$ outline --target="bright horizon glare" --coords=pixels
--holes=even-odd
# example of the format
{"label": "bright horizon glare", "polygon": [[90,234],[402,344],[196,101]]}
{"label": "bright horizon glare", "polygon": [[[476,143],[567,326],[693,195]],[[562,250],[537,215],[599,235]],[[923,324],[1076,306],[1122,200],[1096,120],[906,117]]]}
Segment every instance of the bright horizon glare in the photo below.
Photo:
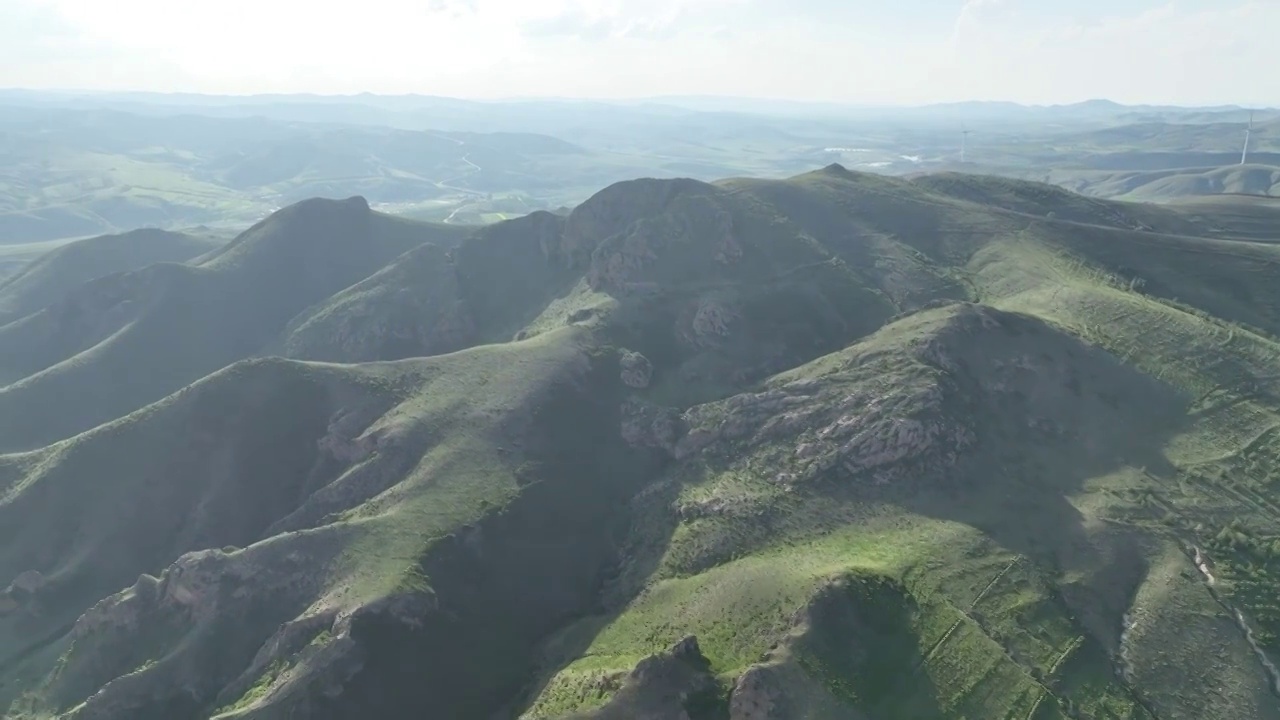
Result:
{"label": "bright horizon glare", "polygon": [[470,98],[543,97],[619,98],[704,95],[876,104],[912,104],[974,100],[1005,100],[1038,104],[1065,103],[1103,97],[1123,103],[1280,105],[1280,84],[1269,79],[1273,63],[1271,43],[1280,29],[1280,2],[1273,0],[1082,0],[1070,4],[1040,0],[902,0],[890,3],[847,0],[364,0],[358,3],[319,3],[300,0],[0,0],[0,87],[214,93],[424,94]]}

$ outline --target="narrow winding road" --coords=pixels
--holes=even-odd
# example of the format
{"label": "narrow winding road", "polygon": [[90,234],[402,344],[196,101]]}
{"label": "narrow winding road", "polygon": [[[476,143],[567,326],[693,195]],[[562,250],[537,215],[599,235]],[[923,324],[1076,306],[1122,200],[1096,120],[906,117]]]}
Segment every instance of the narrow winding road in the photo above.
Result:
{"label": "narrow winding road", "polygon": [[[444,180],[435,182],[436,186],[441,189],[471,196],[475,198],[483,198],[486,194],[467,188],[460,187],[449,184],[481,172],[482,168],[470,160],[469,155],[464,154],[461,160],[471,168],[461,175]],[[452,222],[457,214],[468,207],[468,202],[464,200],[445,218],[444,223],[448,224]],[[465,145],[464,141],[448,138],[461,146]]]}

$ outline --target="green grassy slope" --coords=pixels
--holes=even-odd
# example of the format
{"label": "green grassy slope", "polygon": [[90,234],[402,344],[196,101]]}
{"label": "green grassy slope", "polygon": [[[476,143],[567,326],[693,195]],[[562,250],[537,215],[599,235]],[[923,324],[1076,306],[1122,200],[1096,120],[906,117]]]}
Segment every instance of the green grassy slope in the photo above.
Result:
{"label": "green grassy slope", "polygon": [[[136,412],[54,444],[0,457],[0,584],[0,697],[19,718],[553,717],[824,718],[1276,718],[1280,617],[1276,609],[1280,400],[1280,294],[1273,288],[1280,247],[1202,228],[1245,227],[1239,216],[1091,201],[1044,186],[961,176],[897,179],[830,168],[785,180],[631,181],[606,188],[564,217],[536,215],[393,255],[342,287],[319,256],[294,279],[315,297],[296,308],[270,293],[254,296],[281,319],[266,344],[312,360],[255,360],[236,364]],[[298,254],[242,239],[190,266],[152,266],[186,288],[298,262]],[[97,328],[81,326],[56,342],[88,344]],[[316,248],[350,263],[348,245],[335,241]],[[260,227],[242,237],[296,238],[278,228]]]}
{"label": "green grassy slope", "polygon": [[[1191,152],[1207,153],[1216,152],[1235,152],[1238,156],[1249,120],[1247,114],[1242,113],[1232,122],[1208,122],[1193,120],[1186,122],[1134,122],[1077,133],[1061,134],[1056,141],[1062,145],[1082,149],[1115,151],[1121,148],[1136,151]],[[1261,112],[1255,119],[1251,133],[1251,148],[1261,152],[1280,149],[1280,120]]]}
{"label": "green grassy slope", "polygon": [[7,280],[22,270],[31,262],[62,245],[68,241],[62,240],[11,244],[0,247],[0,279]]}
{"label": "green grassy slope", "polygon": [[1167,202],[1200,197],[1226,195],[1256,196],[1266,198],[1280,198],[1280,169],[1273,165],[1251,164],[1246,166],[1234,165],[1210,168],[1188,168],[1161,170],[1139,170],[1083,172],[1073,174],[1069,171],[1060,172],[1058,182],[1072,190],[1090,195],[1124,200],[1150,202]]}
{"label": "green grassy slope", "polygon": [[315,200],[297,204],[269,217],[231,242],[187,264],[161,263],[92,280],[47,308],[0,328],[0,367],[10,384],[0,390],[0,448],[28,448],[66,437],[139,408],[227,364],[262,351],[300,310],[370,275],[402,252],[432,239],[448,241],[460,231],[371,213],[361,197],[343,201]]}
{"label": "green grassy slope", "polygon": [[[842,182],[853,188],[851,177],[816,173],[790,182],[746,181],[716,185],[687,180],[640,180],[612,185],[575,209],[566,219],[542,212],[480,229],[451,252],[424,247],[405,255],[378,274],[297,316],[285,334],[284,349],[294,357],[329,360],[367,360],[532,336],[567,323],[605,327],[618,342],[632,344],[673,364],[661,382],[672,394],[697,385],[699,392],[724,392],[836,347],[871,330],[892,315],[942,297],[962,297],[962,282],[930,266],[919,250],[896,239],[898,215],[861,219],[855,209],[842,207]],[[911,188],[886,180],[905,194]],[[747,333],[730,338],[735,327]]]}
{"label": "green grassy slope", "polygon": [[[979,307],[912,316],[835,356],[777,377],[764,391],[685,411],[689,432],[673,451],[683,460],[634,512],[644,520],[629,544],[609,613],[568,626],[547,648],[551,673],[530,695],[529,717],[622,712],[637,682],[633,665],[694,633],[722,691],[723,711],[767,717],[1276,717],[1274,681],[1234,617],[1237,608],[1273,656],[1266,539],[1275,535],[1277,518],[1263,494],[1238,495],[1228,477],[1205,478],[1200,463],[1252,447],[1277,406],[1259,386],[1275,359],[1276,295],[1268,284],[1280,258],[1269,246],[1201,240],[1049,220],[988,234],[975,232],[973,212],[956,207],[945,215],[949,242],[933,245],[934,258],[954,258],[975,299],[1024,314],[1006,315]],[[874,622],[822,621],[831,595],[848,593],[854,618],[893,611],[883,652],[862,648]],[[1191,562],[1194,548],[1226,547],[1241,578],[1229,588],[1207,583]],[[1044,218],[1060,204],[1030,207],[996,204]],[[985,201],[1006,181],[973,179]],[[1236,527],[1228,508],[1249,514]],[[1169,213],[1134,207],[1158,220]],[[1240,408],[1237,392],[1258,405]]]}
{"label": "green grassy slope", "polygon": [[298,314],[284,331],[281,353],[301,359],[352,362],[441,354],[484,342],[507,341],[582,272],[550,264],[547,252],[563,231],[563,220],[551,214],[540,212],[516,220],[477,230],[455,249],[429,243],[410,251],[370,277]]}
{"label": "green grassy slope", "polygon": [[[1238,629],[1182,552],[1198,539],[1153,508],[1143,494],[1177,480],[1183,470],[1164,454],[1188,432],[1189,397],[1040,320],[972,305],[913,315],[849,349],[773,379],[761,391],[686,412],[690,428],[669,485],[645,501],[630,560],[640,567],[656,566],[613,612],[564,631],[577,643],[572,659],[541,689],[527,717],[547,717],[600,704],[639,660],[688,634],[695,634],[731,705],[760,705],[772,717],[1036,717],[1113,716],[1124,717],[1276,717],[1269,680]],[[1169,499],[1173,510],[1197,517],[1215,493]],[[1132,619],[1148,635],[1124,633]]]}
{"label": "green grassy slope", "polygon": [[[305,693],[273,700],[311,717],[399,707],[425,696],[446,716],[465,717],[496,694],[509,696],[532,670],[532,645],[539,637],[590,606],[597,576],[609,557],[609,537],[620,530],[622,502],[646,475],[646,460],[616,434],[619,387],[617,357],[592,350],[583,333],[565,329],[525,343],[488,347],[438,358],[353,367],[269,360],[243,362],[115,423],[37,453],[5,457],[5,540],[0,575],[16,575],[41,553],[50,558],[38,594],[39,622],[22,610],[0,620],[6,695],[27,672],[52,671],[13,712],[70,712],[71,717],[243,716],[277,682],[319,694],[337,671],[349,692],[316,708]],[[60,515],[69,521],[52,527],[7,521],[26,514]],[[86,600],[128,586],[75,620]],[[409,683],[408,668],[436,669]],[[576,510],[569,518],[555,516],[567,504]],[[88,482],[88,467],[108,482]],[[114,506],[129,495],[147,500]],[[163,457],[144,449],[169,447]],[[69,636],[57,628],[74,620]]]}
{"label": "green grassy slope", "polygon": [[1182,199],[1170,205],[1198,225],[1198,233],[1214,237],[1228,236],[1260,241],[1275,242],[1280,236],[1280,202],[1253,197],[1237,196],[1218,196],[1212,197]]}
{"label": "green grassy slope", "polygon": [[183,262],[210,251],[221,244],[219,240],[153,229],[144,229],[117,235],[110,235],[71,242],[51,250],[25,266],[21,271],[0,282],[0,324],[31,314],[51,304],[82,283],[110,274],[138,269],[157,262]]}
{"label": "green grassy slope", "polygon": [[114,153],[100,143],[86,137],[57,137],[63,133],[46,126],[33,132],[29,127],[6,125],[5,160],[0,176],[0,242],[24,242],[116,232],[142,226],[180,227],[223,219],[244,223],[270,209],[268,204],[192,173],[190,149],[157,147],[156,137]]}
{"label": "green grassy slope", "polygon": [[1023,120],[974,130],[966,162],[961,164],[949,130],[929,139],[902,127],[894,141],[884,145],[883,136],[857,143],[859,150],[841,155],[855,166],[899,175],[947,170],[1004,176],[1054,184],[1092,197],[1163,203],[1188,198],[1241,194],[1274,196],[1275,172],[1280,163],[1277,141],[1280,124],[1266,112],[1259,113],[1249,138],[1249,165],[1239,165],[1249,113],[1239,111],[1218,114],[1176,113],[1168,116],[1146,113],[1121,113],[1109,119],[1064,119],[1061,123]]}

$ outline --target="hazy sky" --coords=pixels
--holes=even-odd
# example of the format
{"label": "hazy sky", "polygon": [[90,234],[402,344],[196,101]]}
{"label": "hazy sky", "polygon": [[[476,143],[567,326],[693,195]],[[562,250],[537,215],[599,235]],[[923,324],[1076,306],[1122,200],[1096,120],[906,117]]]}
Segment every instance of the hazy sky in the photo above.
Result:
{"label": "hazy sky", "polygon": [[1280,104],[1273,43],[1280,34],[1280,0],[730,0],[0,0],[0,86],[212,92],[418,93],[467,97],[546,96],[629,97],[702,94],[880,103],[912,103],[974,99],[1002,99],[1041,103],[1104,97],[1124,102]]}

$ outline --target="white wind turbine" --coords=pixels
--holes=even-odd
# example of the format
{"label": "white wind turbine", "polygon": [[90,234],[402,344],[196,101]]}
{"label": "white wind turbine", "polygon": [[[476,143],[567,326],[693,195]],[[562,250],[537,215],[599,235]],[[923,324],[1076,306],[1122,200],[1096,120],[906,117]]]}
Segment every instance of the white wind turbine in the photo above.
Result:
{"label": "white wind turbine", "polygon": [[1251,111],[1245,135],[1244,144],[1240,165],[1245,165],[1247,161],[1250,137],[1252,128],[1254,114]]}

